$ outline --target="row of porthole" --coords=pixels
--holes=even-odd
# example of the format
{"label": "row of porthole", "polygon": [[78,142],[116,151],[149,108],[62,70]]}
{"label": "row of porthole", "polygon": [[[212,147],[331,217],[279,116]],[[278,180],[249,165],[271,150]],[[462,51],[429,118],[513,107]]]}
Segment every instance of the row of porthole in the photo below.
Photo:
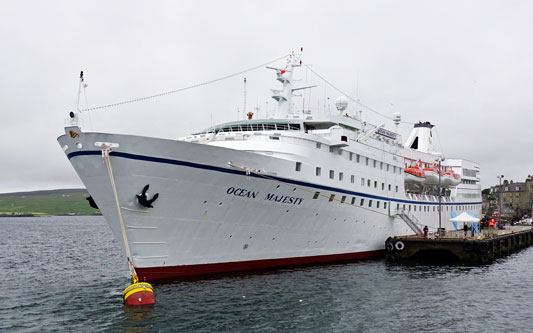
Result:
{"label": "row of porthole", "polygon": [[[469,205],[465,206],[461,205],[454,206],[456,210],[467,210],[480,209],[479,205]],[[422,206],[425,213],[430,211],[430,206],[424,205],[418,205],[418,206],[422,212]],[[331,194],[329,198],[329,202],[333,202],[335,199],[335,194]],[[372,209],[373,201],[374,200],[370,199],[368,201],[368,207]],[[361,198],[359,206],[363,207],[366,199]],[[315,200],[320,196],[320,192],[315,192],[313,196]],[[345,204],[347,196],[343,195],[340,202]],[[351,201],[351,205],[355,205],[356,197],[352,197]],[[376,209],[380,208],[380,201],[376,199]],[[387,202],[383,202],[383,209],[387,209]],[[397,204],[396,209],[399,210],[401,204]],[[411,205],[407,206],[408,211],[411,211]],[[417,211],[417,205],[413,205],[414,207],[414,211]],[[449,211],[450,206],[446,206],[446,211]],[[435,206],[433,206],[433,212],[437,211]],[[406,204],[403,205],[403,210],[406,210]]]}

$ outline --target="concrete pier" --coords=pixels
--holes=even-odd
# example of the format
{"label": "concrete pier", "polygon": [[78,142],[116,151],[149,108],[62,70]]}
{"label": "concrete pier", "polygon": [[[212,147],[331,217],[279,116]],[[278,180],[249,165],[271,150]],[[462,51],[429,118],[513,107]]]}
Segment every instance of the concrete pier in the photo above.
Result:
{"label": "concrete pier", "polygon": [[464,237],[463,232],[450,232],[440,237],[437,235],[430,235],[429,237],[417,236],[399,236],[391,237],[385,242],[386,252],[386,258],[393,261],[410,259],[421,260],[453,260],[472,263],[485,263],[520,250],[533,244],[533,228],[528,227],[524,228],[515,228],[508,230],[500,230],[487,234],[474,237]]}

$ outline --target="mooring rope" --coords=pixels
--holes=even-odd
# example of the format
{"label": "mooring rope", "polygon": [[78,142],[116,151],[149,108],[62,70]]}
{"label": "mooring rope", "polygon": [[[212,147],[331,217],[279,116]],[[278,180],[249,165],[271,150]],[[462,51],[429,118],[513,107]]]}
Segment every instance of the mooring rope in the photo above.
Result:
{"label": "mooring rope", "polygon": [[119,201],[113,174],[110,159],[110,148],[105,146],[102,150],[102,154],[105,162],[110,180],[113,191],[115,202],[120,223],[121,229],[126,251],[129,267],[130,272],[133,284],[138,282],[138,277],[135,271],[127,237],[124,224],[122,215],[121,213]]}
{"label": "mooring rope", "polygon": [[257,66],[252,67],[232,74],[208,81],[185,87],[165,92],[143,97],[123,101],[110,104],[93,107],[79,110],[79,112],[93,111],[107,108],[114,107],[146,100],[164,96],[176,93],[206,85],[214,83],[237,76],[257,69],[265,66],[280,60],[289,56],[291,54],[287,54],[270,61]]}

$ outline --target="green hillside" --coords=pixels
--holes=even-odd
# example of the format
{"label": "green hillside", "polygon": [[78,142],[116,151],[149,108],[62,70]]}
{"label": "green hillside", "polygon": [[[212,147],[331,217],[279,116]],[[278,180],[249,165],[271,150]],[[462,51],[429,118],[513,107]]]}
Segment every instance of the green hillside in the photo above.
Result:
{"label": "green hillside", "polygon": [[17,214],[52,215],[73,214],[71,213],[86,215],[100,212],[90,207],[86,199],[89,195],[85,189],[66,189],[64,190],[56,190],[44,191],[26,192],[10,193],[0,194],[0,214],[5,215]]}

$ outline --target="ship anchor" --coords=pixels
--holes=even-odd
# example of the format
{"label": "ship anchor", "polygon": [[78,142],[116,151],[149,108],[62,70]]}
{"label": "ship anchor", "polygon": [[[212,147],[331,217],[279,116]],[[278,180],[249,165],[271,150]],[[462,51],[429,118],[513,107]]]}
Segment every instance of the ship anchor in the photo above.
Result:
{"label": "ship anchor", "polygon": [[148,199],[146,193],[149,187],[149,184],[147,184],[143,189],[141,194],[140,195],[136,195],[137,198],[139,203],[140,204],[148,208],[153,208],[152,203],[154,203],[157,199],[159,195],[159,193],[157,193],[150,199]]}

